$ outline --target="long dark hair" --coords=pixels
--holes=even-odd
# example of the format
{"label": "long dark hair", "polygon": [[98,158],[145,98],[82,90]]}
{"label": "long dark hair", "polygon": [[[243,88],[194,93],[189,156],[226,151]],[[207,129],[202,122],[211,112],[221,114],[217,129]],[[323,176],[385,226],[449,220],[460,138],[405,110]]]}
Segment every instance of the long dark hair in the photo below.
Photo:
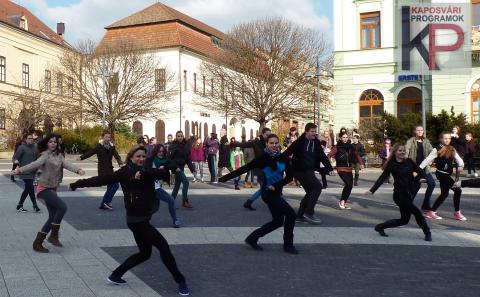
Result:
{"label": "long dark hair", "polygon": [[48,148],[48,143],[50,139],[54,138],[57,143],[57,146],[55,150],[54,149],[54,153],[59,153],[59,146],[58,135],[52,133],[50,134],[49,134],[41,140],[38,144],[38,152],[39,154],[47,150]]}
{"label": "long dark hair", "polygon": [[153,156],[151,157],[156,157],[157,155],[161,148],[162,150],[163,148],[165,159],[166,157],[167,151],[164,145],[162,144],[156,144],[153,149],[151,155]]}
{"label": "long dark hair", "polygon": [[133,146],[129,152],[128,151],[125,161],[126,165],[127,164],[131,163],[131,159],[136,152],[140,150],[143,150],[146,154],[147,152],[147,150],[145,146],[140,144],[136,144],[138,145]]}

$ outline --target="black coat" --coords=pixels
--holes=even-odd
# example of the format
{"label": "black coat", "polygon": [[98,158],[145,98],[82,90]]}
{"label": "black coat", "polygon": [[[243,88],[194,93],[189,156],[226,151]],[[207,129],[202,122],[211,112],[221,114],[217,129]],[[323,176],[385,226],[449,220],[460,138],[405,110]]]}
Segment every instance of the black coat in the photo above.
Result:
{"label": "black coat", "polygon": [[[283,153],[288,156],[293,155],[292,160],[292,167],[293,171],[305,171],[306,169],[302,156],[304,153],[306,142],[307,140],[304,132],[300,137],[289,146]],[[315,162],[314,167],[316,171],[320,171],[320,162],[325,166],[325,170],[328,172],[332,171],[333,169],[328,159],[323,150],[319,140],[316,138],[313,140],[314,144]]]}
{"label": "black coat", "polygon": [[97,155],[98,163],[98,174],[99,176],[111,174],[115,171],[113,169],[112,158],[114,157],[118,163],[120,167],[123,164],[119,155],[114,146],[110,145],[108,149],[99,142],[95,147],[95,148],[87,152],[80,156],[80,159],[83,160],[88,158],[94,155]]}
{"label": "black coat", "polygon": [[235,142],[234,145],[235,147],[248,148],[253,148],[254,152],[256,158],[263,155],[266,147],[266,143],[265,140],[261,134],[260,136],[256,138],[252,141],[245,142],[239,143],[241,142]]}
{"label": "black coat", "polygon": [[221,168],[225,168],[231,167],[230,160],[230,154],[231,150],[230,148],[230,144],[227,137],[223,136],[220,140],[219,153],[218,167]]}
{"label": "black coat", "polygon": [[451,144],[455,149],[462,159],[464,158],[466,151],[466,139],[465,134],[460,134],[458,138],[454,137],[451,138]]}
{"label": "black coat", "polygon": [[168,154],[168,158],[170,163],[175,169],[180,168],[178,169],[184,170],[185,165],[187,165],[191,172],[195,171],[190,155],[191,151],[191,147],[192,143],[185,141],[180,143],[175,140],[170,144]]}
{"label": "black coat", "polygon": [[134,177],[137,172],[128,165],[127,165],[114,172],[114,173],[101,176],[92,177],[87,179],[81,179],[69,185],[72,190],[85,187],[97,187],[120,182],[124,196],[124,202],[128,218],[129,217],[149,217],[154,211],[155,188],[154,181],[159,180],[164,180],[169,182],[169,175],[167,170],[160,169],[148,168],[141,172],[141,178],[137,180]]}

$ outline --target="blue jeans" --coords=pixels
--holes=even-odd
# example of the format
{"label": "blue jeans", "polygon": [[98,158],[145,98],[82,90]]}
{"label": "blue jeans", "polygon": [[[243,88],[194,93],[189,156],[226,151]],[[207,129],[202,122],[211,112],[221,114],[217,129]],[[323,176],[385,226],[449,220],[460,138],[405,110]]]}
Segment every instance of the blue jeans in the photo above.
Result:
{"label": "blue jeans", "polygon": [[217,182],[216,173],[217,164],[216,155],[211,155],[209,154],[207,158],[208,166],[211,178],[211,182]]}
{"label": "blue jeans", "polygon": [[[429,172],[426,173],[427,187],[427,191],[426,189],[424,200],[421,208],[424,210],[430,210],[430,200],[434,189],[436,185],[435,181],[432,174]],[[415,197],[419,190],[421,186],[420,180],[421,178],[418,174],[415,178],[416,188],[415,188],[413,193],[413,197]]]}
{"label": "blue jeans", "polygon": [[114,184],[107,185],[107,189],[102,200],[101,205],[101,207],[104,203],[109,204],[111,203],[115,194],[119,187],[119,185],[118,183],[114,183]]}
{"label": "blue jeans", "polygon": [[166,202],[168,205],[169,212],[174,224],[177,219],[175,207],[175,201],[173,197],[171,195],[161,188],[157,188],[159,189],[156,189],[156,195],[154,212],[158,212],[160,205],[160,200]]}

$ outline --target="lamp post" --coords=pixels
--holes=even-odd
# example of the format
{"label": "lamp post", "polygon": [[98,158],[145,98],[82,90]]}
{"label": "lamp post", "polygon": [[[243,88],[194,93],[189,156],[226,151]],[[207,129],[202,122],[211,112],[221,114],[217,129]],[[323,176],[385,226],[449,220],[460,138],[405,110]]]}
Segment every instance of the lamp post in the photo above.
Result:
{"label": "lamp post", "polygon": [[[305,77],[310,78],[315,77],[316,79],[316,103],[317,111],[316,109],[317,114],[316,118],[318,123],[317,126],[317,134],[320,135],[321,115],[321,101],[320,92],[321,86],[320,81],[321,73],[320,62],[320,58],[321,57],[317,56],[316,61],[316,69],[315,74],[306,74]],[[315,120],[315,115],[314,117],[314,122]]]}

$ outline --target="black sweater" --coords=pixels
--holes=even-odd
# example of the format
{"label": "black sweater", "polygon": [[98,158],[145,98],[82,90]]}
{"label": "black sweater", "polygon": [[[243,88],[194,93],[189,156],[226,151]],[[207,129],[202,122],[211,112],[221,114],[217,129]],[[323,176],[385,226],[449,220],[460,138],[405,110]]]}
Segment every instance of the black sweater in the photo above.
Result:
{"label": "black sweater", "polygon": [[127,165],[114,172],[113,174],[93,177],[86,179],[81,179],[69,185],[73,191],[78,188],[91,187],[97,187],[119,182],[122,188],[124,195],[124,202],[127,214],[127,217],[147,217],[153,214],[155,194],[154,181],[159,180],[164,180],[169,182],[169,175],[167,170],[160,169],[148,168],[141,172],[141,179],[135,179],[134,177],[137,171],[136,171]]}
{"label": "black sweater", "polygon": [[[305,171],[306,167],[302,156],[306,153],[307,141],[305,133],[304,133],[286,149],[283,154],[287,156],[293,155],[292,160],[292,169],[295,171]],[[315,159],[314,162],[313,167],[316,171],[320,171],[320,162],[324,165],[327,172],[333,171],[333,169],[329,161],[322,148],[319,140],[316,137],[313,141]]]}
{"label": "black sweater", "polygon": [[189,141],[180,142],[174,141],[170,144],[168,154],[168,158],[172,165],[179,169],[184,170],[185,165],[187,165],[191,172],[195,171],[193,164],[190,157],[192,143]]}
{"label": "black sweater", "polygon": [[415,172],[425,178],[425,173],[414,161],[410,159],[406,159],[402,162],[398,162],[394,157],[387,163],[383,172],[377,180],[373,187],[370,190],[373,194],[382,184],[391,173],[394,179],[394,191],[403,192],[411,192],[415,189],[415,185],[413,173]]}
{"label": "black sweater", "polygon": [[98,175],[106,175],[114,173],[112,162],[112,158],[114,157],[119,165],[123,165],[121,159],[117,151],[113,145],[109,145],[107,149],[102,143],[98,143],[95,148],[91,150],[80,156],[80,159],[83,160],[88,158],[94,155],[97,155],[98,161]]}

